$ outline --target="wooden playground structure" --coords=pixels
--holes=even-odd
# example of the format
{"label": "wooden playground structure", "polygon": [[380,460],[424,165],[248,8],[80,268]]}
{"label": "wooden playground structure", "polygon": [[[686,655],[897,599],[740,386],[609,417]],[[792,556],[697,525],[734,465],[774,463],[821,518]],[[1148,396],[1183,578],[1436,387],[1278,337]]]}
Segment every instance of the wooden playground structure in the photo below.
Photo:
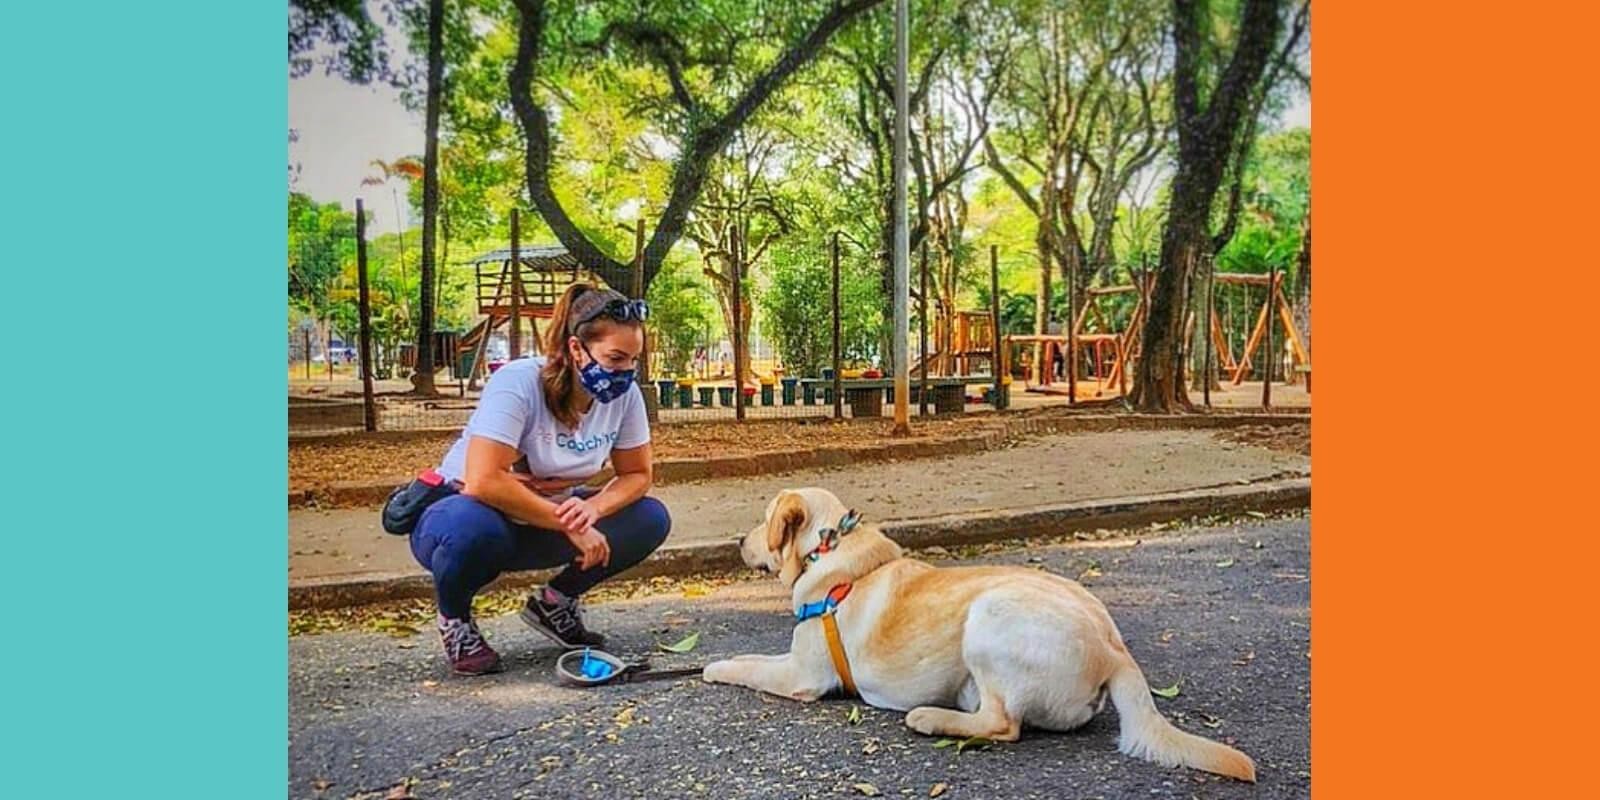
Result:
{"label": "wooden playground structure", "polygon": [[[923,361],[927,360],[927,374],[931,377],[966,376],[993,369],[995,355],[992,315],[990,311],[955,311],[953,318],[947,319],[944,311],[940,308],[934,330],[949,332],[950,345],[948,349],[934,349],[923,358],[913,361],[910,366],[911,375],[920,375]],[[942,348],[941,344],[935,344],[935,348]]]}
{"label": "wooden playground structure", "polygon": [[477,311],[484,317],[476,325],[460,337],[456,344],[456,362],[462,375],[475,385],[486,373],[485,357],[490,336],[515,318],[526,319],[531,340],[531,353],[538,354],[540,346],[539,321],[552,319],[556,302],[571,284],[578,282],[605,285],[593,271],[583,267],[563,246],[537,246],[519,249],[514,263],[511,248],[498,249],[481,255],[469,261],[475,269]]}
{"label": "wooden playground structure", "polygon": [[1278,271],[1271,275],[1219,273],[1215,276],[1216,282],[1224,284],[1258,286],[1266,289],[1256,323],[1246,342],[1243,353],[1238,359],[1234,359],[1215,308],[1211,309],[1211,333],[1214,351],[1218,355],[1220,368],[1232,372],[1232,384],[1236,386],[1242,383],[1251,370],[1251,358],[1266,337],[1269,324],[1269,309],[1275,307],[1284,332],[1284,338],[1279,340],[1289,342],[1291,358],[1290,380],[1310,366],[1310,359],[1293,319],[1291,306],[1283,292],[1284,272]]}
{"label": "wooden playground structure", "polygon": [[[1139,359],[1143,326],[1156,275],[1153,271],[1135,274],[1134,283],[1086,289],[1083,306],[1073,315],[1069,334],[1009,335],[1003,341],[1008,356],[1016,346],[1034,345],[1040,352],[1035,380],[1026,391],[1056,394],[1068,391],[1054,380],[1054,363],[1059,353],[1074,379],[1084,376],[1081,367],[1088,356],[1089,379],[1094,381],[1093,397],[1101,397],[1114,385],[1118,394],[1127,395],[1129,374]],[[1309,375],[1310,359],[1293,319],[1291,306],[1283,292],[1284,274],[1216,273],[1212,276],[1215,284],[1264,288],[1257,319],[1240,353],[1236,358],[1213,300],[1209,313],[1208,333],[1219,370],[1227,375],[1233,386],[1241,385],[1252,370],[1251,360],[1267,337],[1269,324],[1282,324],[1283,336],[1277,340],[1287,342],[1291,361],[1286,380],[1293,384],[1301,374]],[[1101,307],[1104,299],[1135,292],[1135,304],[1126,324],[1117,331],[1109,312]],[[1185,323],[1186,339],[1192,338],[1196,313],[1191,310]],[[1269,320],[1269,310],[1275,307],[1277,320]],[[1095,322],[1095,331],[1087,330],[1091,319]]]}

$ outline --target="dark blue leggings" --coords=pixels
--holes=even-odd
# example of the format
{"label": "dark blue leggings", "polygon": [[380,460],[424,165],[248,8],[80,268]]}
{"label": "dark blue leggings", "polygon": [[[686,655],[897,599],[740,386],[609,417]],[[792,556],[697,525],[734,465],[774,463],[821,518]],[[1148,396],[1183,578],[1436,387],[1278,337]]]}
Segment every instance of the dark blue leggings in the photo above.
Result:
{"label": "dark blue leggings", "polygon": [[445,616],[458,619],[470,617],[472,597],[503,572],[569,566],[548,584],[569,597],[577,597],[604,580],[642,561],[659,547],[667,537],[671,522],[665,506],[658,500],[646,496],[594,524],[608,540],[611,549],[610,564],[582,570],[574,563],[580,554],[562,533],[512,523],[503,513],[471,497],[459,494],[437,501],[424,512],[410,538],[411,549],[418,562],[433,574],[439,611]]}

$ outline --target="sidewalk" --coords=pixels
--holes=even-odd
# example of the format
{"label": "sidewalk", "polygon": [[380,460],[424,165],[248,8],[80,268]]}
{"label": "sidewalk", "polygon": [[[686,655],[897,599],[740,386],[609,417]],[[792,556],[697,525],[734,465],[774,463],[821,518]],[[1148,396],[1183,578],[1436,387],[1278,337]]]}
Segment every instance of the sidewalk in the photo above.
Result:
{"label": "sidewalk", "polygon": [[[1072,501],[1130,496],[1259,481],[1288,474],[1310,473],[1309,457],[1228,442],[1208,431],[1118,431],[1044,436],[1010,448],[964,456],[873,464],[657,487],[652,493],[669,507],[675,523],[667,547],[686,547],[730,540],[760,522],[767,502],[781,489],[811,485],[827,487],[874,522],[994,510],[1011,510]],[[424,574],[411,556],[405,539],[382,532],[376,509],[291,510],[289,526],[289,580],[293,584]]]}

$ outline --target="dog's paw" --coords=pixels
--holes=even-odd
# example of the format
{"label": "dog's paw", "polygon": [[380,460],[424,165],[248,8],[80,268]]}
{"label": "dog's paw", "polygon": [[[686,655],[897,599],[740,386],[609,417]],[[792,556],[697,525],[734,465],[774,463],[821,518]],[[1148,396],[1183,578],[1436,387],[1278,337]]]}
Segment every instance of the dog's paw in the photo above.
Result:
{"label": "dog's paw", "polygon": [[919,707],[908,712],[905,718],[905,724],[914,731],[926,735],[934,735],[939,732],[934,728],[934,721],[938,716],[938,710],[927,707]]}
{"label": "dog's paw", "polygon": [[702,672],[702,680],[708,683],[720,683],[729,684],[734,683],[733,678],[739,666],[732,660],[720,660],[707,665]]}

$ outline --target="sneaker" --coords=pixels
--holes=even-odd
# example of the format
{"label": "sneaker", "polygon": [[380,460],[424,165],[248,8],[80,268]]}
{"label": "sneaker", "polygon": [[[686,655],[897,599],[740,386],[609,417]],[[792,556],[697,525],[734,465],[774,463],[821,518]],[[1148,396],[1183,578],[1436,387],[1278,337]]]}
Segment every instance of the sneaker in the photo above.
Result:
{"label": "sneaker", "polygon": [[528,625],[564,648],[601,647],[605,642],[605,636],[587,630],[584,624],[578,599],[567,597],[558,591],[548,587],[541,587],[531,594],[519,616]]}
{"label": "sneaker", "polygon": [[438,627],[448,661],[454,672],[464,675],[480,675],[502,671],[502,666],[499,655],[487,643],[473,620],[452,619],[439,615]]}

